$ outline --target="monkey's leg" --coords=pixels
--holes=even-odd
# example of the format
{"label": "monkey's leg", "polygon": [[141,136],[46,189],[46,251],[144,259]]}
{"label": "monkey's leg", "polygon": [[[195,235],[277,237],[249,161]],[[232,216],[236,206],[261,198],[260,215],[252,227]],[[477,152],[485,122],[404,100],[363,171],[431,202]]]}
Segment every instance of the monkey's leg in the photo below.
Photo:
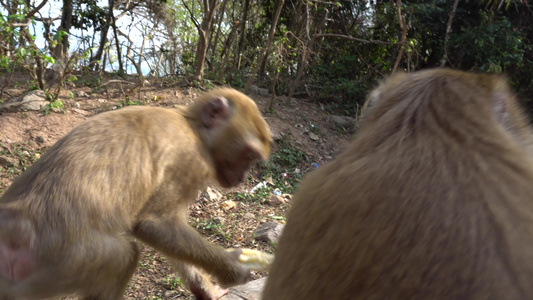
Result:
{"label": "monkey's leg", "polygon": [[117,248],[112,251],[108,251],[108,257],[99,257],[102,268],[99,270],[94,270],[99,274],[94,274],[95,277],[91,285],[84,294],[82,299],[87,300],[111,300],[122,299],[128,284],[137,266],[140,254],[140,252],[136,244],[132,241],[128,241],[123,237],[120,239],[124,239],[122,249]]}
{"label": "monkey's leg", "polygon": [[134,235],[138,238],[170,257],[196,265],[216,276],[220,284],[226,286],[238,284],[246,282],[250,276],[248,271],[239,263],[238,258],[241,253],[240,250],[229,252],[220,247],[215,246],[206,240],[196,231],[188,225],[185,216],[175,215],[165,216],[145,216],[140,218],[133,231]]}
{"label": "monkey's leg", "polygon": [[[14,299],[54,299],[60,296],[75,294],[82,299],[117,300],[122,298],[128,283],[135,270],[139,257],[139,251],[135,243],[125,236],[101,232],[93,230],[85,232],[83,236],[74,243],[65,243],[61,253],[42,251],[35,274],[23,281],[19,281],[11,290],[0,291],[1,296],[6,292],[12,294]],[[0,281],[0,289],[4,285]],[[50,232],[46,233],[51,236]]]}
{"label": "monkey's leg", "polygon": [[174,269],[178,274],[187,288],[194,294],[197,300],[215,300],[220,298],[228,293],[230,291],[227,289],[223,289],[217,285],[213,285],[209,277],[205,274],[199,269],[191,265],[175,259],[169,258],[170,263]]}

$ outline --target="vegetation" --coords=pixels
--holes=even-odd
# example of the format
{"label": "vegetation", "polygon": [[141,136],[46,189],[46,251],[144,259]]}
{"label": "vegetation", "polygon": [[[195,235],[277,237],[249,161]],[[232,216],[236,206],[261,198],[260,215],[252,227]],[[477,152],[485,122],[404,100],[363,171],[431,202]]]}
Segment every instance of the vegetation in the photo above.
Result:
{"label": "vegetation", "polygon": [[[176,77],[186,84],[203,85],[230,84],[238,88],[250,89],[253,84],[280,95],[296,96],[303,95],[322,102],[328,111],[350,115],[360,111],[368,91],[378,80],[397,70],[412,71],[425,68],[446,66],[459,69],[507,74],[515,88],[525,100],[533,93],[533,13],[531,1],[505,0],[452,1],[434,0],[358,1],[252,0],[230,1],[216,0],[122,1],[108,0],[107,6],[99,6],[99,2],[85,0],[35,1],[1,0],[0,7],[0,76],[7,79],[0,83],[0,101],[7,100],[2,88],[16,70],[28,70],[32,75],[34,87],[44,90],[50,101],[56,101],[59,90],[75,79],[70,74],[89,71],[111,72],[119,76],[130,73],[140,76]],[[137,104],[139,99],[127,99],[123,105]]]}

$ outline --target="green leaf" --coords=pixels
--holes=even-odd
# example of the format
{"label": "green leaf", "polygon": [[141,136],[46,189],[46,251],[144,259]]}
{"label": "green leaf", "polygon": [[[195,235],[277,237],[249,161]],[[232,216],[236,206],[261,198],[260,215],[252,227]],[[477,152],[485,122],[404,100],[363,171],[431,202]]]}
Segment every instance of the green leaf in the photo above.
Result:
{"label": "green leaf", "polygon": [[42,59],[52,64],[56,63],[55,62],[55,59],[53,57],[45,55],[44,54],[42,58],[44,58]]}
{"label": "green leaf", "polygon": [[1,57],[0,62],[0,67],[4,68],[8,68],[9,66],[9,62],[10,62],[9,58],[4,56],[5,57]]}

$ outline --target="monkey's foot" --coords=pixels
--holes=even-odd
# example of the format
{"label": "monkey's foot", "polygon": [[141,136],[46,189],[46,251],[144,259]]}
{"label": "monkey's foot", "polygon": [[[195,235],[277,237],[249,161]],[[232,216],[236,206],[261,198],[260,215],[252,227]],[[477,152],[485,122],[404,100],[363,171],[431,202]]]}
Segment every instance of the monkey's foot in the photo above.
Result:
{"label": "monkey's foot", "polygon": [[221,286],[215,285],[215,289],[216,291],[215,295],[215,299],[219,299],[228,294],[229,293],[229,289],[220,287]]}

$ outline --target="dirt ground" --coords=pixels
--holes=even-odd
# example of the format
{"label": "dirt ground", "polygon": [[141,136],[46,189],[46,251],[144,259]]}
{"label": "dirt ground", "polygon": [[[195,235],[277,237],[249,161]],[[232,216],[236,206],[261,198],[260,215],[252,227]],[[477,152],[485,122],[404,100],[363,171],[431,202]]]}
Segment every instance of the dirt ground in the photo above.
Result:
{"label": "dirt ground", "polygon": [[[79,124],[93,115],[127,105],[144,105],[170,107],[189,104],[202,92],[198,89],[187,87],[180,87],[176,81],[148,78],[143,88],[135,85],[140,81],[134,78],[123,79],[109,78],[96,82],[92,78],[78,79],[76,86],[67,86],[60,94],[59,99],[65,104],[64,111],[46,113],[42,111],[10,112],[0,113],[0,150],[18,159],[20,168],[0,168],[0,194],[4,191],[18,174],[38,158],[46,149]],[[216,187],[212,187],[222,192],[221,196],[211,200],[203,195],[190,209],[190,223],[200,231],[208,240],[225,248],[242,247],[274,252],[274,246],[253,240],[252,233],[260,224],[275,220],[283,220],[291,201],[279,206],[271,206],[265,201],[241,200],[234,196],[240,193],[247,193],[257,183],[262,182],[266,178],[257,178],[256,165],[250,172],[248,180],[241,187],[230,190],[221,190]],[[333,125],[320,105],[304,99],[286,99],[286,97],[276,97],[272,112],[266,112],[271,96],[263,97],[252,95],[262,111],[274,135],[295,149],[304,153],[307,160],[299,162],[293,169],[285,169],[274,175],[282,177],[284,173],[290,174],[303,173],[311,169],[313,163],[323,164],[330,160],[346,147],[351,138],[350,133]],[[191,294],[183,288],[164,257],[145,245],[139,243],[142,250],[141,261],[127,291],[125,299],[192,299]],[[29,78],[23,75],[12,77],[11,82],[3,89],[2,100],[6,101],[27,92]],[[237,205],[231,208],[224,204],[233,199]],[[263,277],[265,273],[254,273],[255,278]],[[0,87],[4,84],[0,78]],[[276,146],[273,151],[280,150]]]}

